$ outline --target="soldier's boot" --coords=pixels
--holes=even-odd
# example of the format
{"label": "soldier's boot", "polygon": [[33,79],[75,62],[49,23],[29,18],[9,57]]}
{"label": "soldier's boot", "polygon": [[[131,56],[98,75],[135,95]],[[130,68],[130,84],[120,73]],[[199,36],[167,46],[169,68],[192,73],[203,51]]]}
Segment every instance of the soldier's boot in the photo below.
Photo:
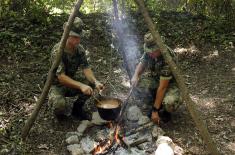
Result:
{"label": "soldier's boot", "polygon": [[72,116],[73,116],[77,119],[84,120],[91,120],[91,114],[88,112],[84,111],[83,107],[86,102],[86,101],[89,97],[90,96],[83,95],[82,96],[78,96],[80,97],[73,103]]}
{"label": "soldier's boot", "polygon": [[165,123],[169,122],[170,120],[171,122],[171,113],[166,111],[166,110],[163,109],[159,111],[159,116],[161,120]]}

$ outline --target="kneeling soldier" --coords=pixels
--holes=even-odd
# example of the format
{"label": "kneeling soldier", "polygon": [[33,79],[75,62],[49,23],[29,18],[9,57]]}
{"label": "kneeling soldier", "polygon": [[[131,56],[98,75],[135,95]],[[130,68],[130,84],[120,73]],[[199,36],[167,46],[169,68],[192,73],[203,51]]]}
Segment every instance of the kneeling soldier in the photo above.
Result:
{"label": "kneeling soldier", "polygon": [[[181,98],[180,93],[175,80],[171,73],[171,71],[169,67],[164,60],[159,47],[155,43],[151,33],[147,33],[144,37],[144,53],[142,56],[140,61],[135,70],[135,72],[131,80],[132,85],[137,87],[140,91],[142,88],[147,88],[149,97],[150,95],[150,102],[154,102],[152,106],[151,115],[150,113],[151,118],[155,123],[159,124],[161,118],[164,122],[169,121],[170,117],[170,113],[174,111],[178,108],[180,101],[181,103]],[[145,68],[147,68],[151,71],[146,73],[146,77],[142,78],[139,83],[140,76],[144,73]]]}
{"label": "kneeling soldier", "polygon": [[[99,90],[103,90],[103,85],[96,79],[92,71],[89,66],[85,53],[85,49],[83,47],[80,43],[83,30],[82,31],[83,26],[83,22],[80,18],[76,17],[68,37],[65,48],[62,55],[62,59],[57,69],[53,83],[51,88],[49,92],[49,102],[52,106],[54,114],[58,117],[70,116],[72,106],[72,114],[78,117],[82,117],[82,119],[86,119],[87,115],[83,112],[82,108],[86,100],[91,96],[93,92],[93,88],[95,87]],[[52,51],[51,58],[51,65],[54,60],[59,49],[59,42],[54,47]],[[78,70],[78,68],[82,70],[86,78],[84,81],[82,78],[75,79],[75,74]],[[70,103],[66,101],[66,97],[70,97],[78,95],[78,99],[74,103]],[[92,89],[92,85],[94,86]]]}

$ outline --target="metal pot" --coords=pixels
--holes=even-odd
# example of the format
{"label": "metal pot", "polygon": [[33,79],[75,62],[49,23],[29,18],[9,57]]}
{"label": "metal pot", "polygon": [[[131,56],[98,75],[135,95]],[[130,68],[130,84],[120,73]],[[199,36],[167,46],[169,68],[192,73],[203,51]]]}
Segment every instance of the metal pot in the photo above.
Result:
{"label": "metal pot", "polygon": [[118,116],[120,113],[121,108],[122,104],[122,101],[120,99],[108,97],[107,97],[102,96],[97,99],[99,100],[95,100],[95,104],[98,110],[99,114],[101,118],[108,121],[115,120]]}

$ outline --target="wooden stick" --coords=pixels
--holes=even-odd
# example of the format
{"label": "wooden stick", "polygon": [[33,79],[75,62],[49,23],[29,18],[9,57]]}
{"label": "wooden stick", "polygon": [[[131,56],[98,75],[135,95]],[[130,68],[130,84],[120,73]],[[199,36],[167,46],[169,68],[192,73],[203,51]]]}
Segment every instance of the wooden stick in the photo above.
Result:
{"label": "wooden stick", "polygon": [[120,138],[121,142],[125,145],[125,147],[129,149],[130,147],[134,147],[141,144],[149,141],[148,138],[144,137],[143,137],[141,138],[140,138],[130,143],[129,143],[121,138],[121,140]]}
{"label": "wooden stick", "polygon": [[56,58],[51,67],[48,73],[48,76],[42,92],[39,99],[34,108],[34,110],[31,115],[28,119],[25,125],[22,130],[22,139],[25,140],[32,126],[35,121],[38,114],[42,106],[44,101],[47,96],[53,80],[56,69],[58,66],[61,60],[62,54],[65,47],[68,36],[73,23],[76,16],[79,12],[79,10],[83,2],[83,0],[79,0],[76,4],[73,11],[70,16],[68,22],[68,23],[65,27],[60,43],[59,50],[56,56]]}
{"label": "wooden stick", "polygon": [[147,123],[137,128],[131,130],[125,134],[125,136],[129,136],[133,134],[135,134],[135,133],[148,128],[152,127],[154,125],[153,122],[148,122],[150,123]]}
{"label": "wooden stick", "polygon": [[189,95],[189,92],[184,82],[186,81],[182,75],[181,71],[177,66],[173,60],[162,40],[159,33],[156,29],[151,18],[150,18],[147,10],[145,7],[143,0],[135,0],[135,1],[138,5],[141,12],[150,31],[153,36],[155,43],[159,45],[161,52],[165,60],[170,67],[171,70],[177,82],[181,92],[183,99],[186,103],[188,109],[195,123],[208,147],[208,151],[213,155],[219,155],[218,149],[217,148],[215,144],[214,144],[208,131],[205,124],[200,116],[201,116],[197,110],[195,102],[193,102]]}
{"label": "wooden stick", "polygon": [[131,147],[133,147],[139,145],[148,141],[148,138],[144,137],[145,138],[141,138],[136,140],[130,144],[128,145]]}

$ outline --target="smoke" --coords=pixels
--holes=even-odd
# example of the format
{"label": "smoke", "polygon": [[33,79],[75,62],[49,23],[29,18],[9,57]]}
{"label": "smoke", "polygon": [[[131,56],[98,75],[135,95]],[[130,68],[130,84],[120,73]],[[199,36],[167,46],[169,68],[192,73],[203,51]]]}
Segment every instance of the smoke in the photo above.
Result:
{"label": "smoke", "polygon": [[140,55],[140,53],[138,45],[138,38],[135,32],[134,33],[135,28],[133,24],[131,23],[132,19],[130,18],[124,17],[122,18],[117,20],[113,20],[112,27],[113,30],[116,34],[116,41],[118,44],[119,45],[118,50],[122,55],[124,61],[125,69],[127,70],[129,78],[131,78],[134,73],[137,62],[138,64],[138,59]]}
{"label": "smoke", "polygon": [[[122,13],[119,9],[114,11],[112,1],[110,1],[106,3],[102,3],[104,8],[109,16],[110,16],[110,20],[107,21],[108,25],[111,25],[110,30],[111,28],[112,34],[112,40],[111,49],[114,44],[114,48],[121,54],[124,61],[124,66],[128,74],[129,78],[131,78],[134,73],[140,54],[138,43],[138,38],[135,31],[136,29],[133,23],[133,19],[129,16],[126,16],[127,13],[122,9]],[[118,18],[115,18],[115,14],[118,15]]]}

